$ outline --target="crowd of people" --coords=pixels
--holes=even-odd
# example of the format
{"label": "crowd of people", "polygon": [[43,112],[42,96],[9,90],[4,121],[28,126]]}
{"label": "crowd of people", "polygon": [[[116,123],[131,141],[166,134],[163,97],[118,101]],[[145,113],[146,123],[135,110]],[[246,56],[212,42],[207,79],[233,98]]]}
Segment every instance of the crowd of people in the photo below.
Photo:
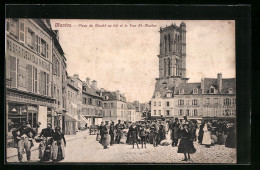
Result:
{"label": "crowd of people", "polygon": [[185,115],[181,121],[177,118],[168,120],[162,119],[157,119],[152,121],[146,120],[148,121],[126,122],[122,123],[120,119],[116,125],[112,120],[109,125],[109,121],[102,122],[98,127],[98,131],[96,139],[102,145],[104,149],[108,149],[108,147],[117,144],[127,144],[132,145],[132,149],[136,146],[139,150],[140,147],[146,149],[146,144],[151,144],[155,147],[160,146],[170,145],[173,147],[178,147],[177,152],[179,153],[183,153],[184,157],[183,161],[187,161],[190,160],[190,154],[196,153],[196,149],[192,143],[196,141],[200,144],[208,148],[217,144],[232,148],[236,148],[236,137],[235,124],[230,121],[224,120],[206,120],[202,119],[201,122],[194,119],[190,120],[189,121]]}
{"label": "crowd of people", "polygon": [[[232,148],[236,148],[236,130],[234,122],[223,120],[206,120],[202,119],[200,123],[198,120],[188,120],[185,115],[183,120],[179,120],[178,118],[167,120],[162,119],[150,121],[126,122],[122,123],[120,119],[116,125],[112,120],[109,124],[109,121],[102,122],[98,127],[98,131],[96,139],[103,147],[105,149],[115,144],[127,144],[132,145],[132,148],[142,148],[147,149],[146,145],[150,143],[154,147],[171,145],[173,147],[178,147],[177,152],[185,154],[183,161],[190,161],[190,154],[196,153],[196,149],[192,143],[196,141],[200,144],[208,148],[217,144]],[[65,157],[65,153],[66,141],[60,127],[56,127],[54,131],[51,124],[47,124],[47,128],[43,129],[39,135],[31,128],[29,122],[23,122],[21,127],[12,131],[14,138],[18,145],[18,159],[21,163],[23,159],[23,152],[25,151],[28,161],[30,161],[31,153],[31,149],[33,146],[33,139],[39,143],[39,161],[62,161]]]}
{"label": "crowd of people", "polygon": [[34,146],[33,141],[34,138],[36,142],[40,143],[38,148],[39,152],[39,160],[42,161],[48,161],[52,160],[54,162],[60,161],[64,159],[65,157],[65,151],[64,149],[66,145],[66,141],[64,135],[61,131],[61,128],[57,126],[54,131],[52,128],[52,125],[50,124],[47,125],[47,128],[43,129],[39,135],[37,135],[37,132],[32,129],[28,121],[26,121],[22,123],[21,127],[12,131],[15,141],[16,142],[18,143],[17,147],[18,151],[18,159],[21,163],[23,159],[23,153],[25,149],[25,152],[27,157],[27,161],[30,161],[31,155],[31,148]]}

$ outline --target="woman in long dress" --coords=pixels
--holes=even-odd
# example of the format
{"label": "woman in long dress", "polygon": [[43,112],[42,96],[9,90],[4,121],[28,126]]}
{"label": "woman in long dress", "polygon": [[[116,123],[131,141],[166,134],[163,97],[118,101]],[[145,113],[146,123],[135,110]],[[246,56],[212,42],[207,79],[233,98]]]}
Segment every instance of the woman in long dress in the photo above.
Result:
{"label": "woman in long dress", "polygon": [[52,148],[51,157],[52,161],[60,161],[64,159],[65,157],[65,153],[66,141],[64,135],[61,131],[61,128],[56,126],[55,131],[53,134],[53,139]]}
{"label": "woman in long dress", "polygon": [[136,143],[138,149],[139,149],[138,142],[138,136],[139,136],[138,132],[138,128],[134,123],[133,128],[130,134],[132,141],[133,147],[134,149],[134,144]]}
{"label": "woman in long dress", "polygon": [[235,126],[234,124],[230,124],[228,128],[227,136],[225,146],[231,148],[235,148],[236,146],[236,135]]}
{"label": "woman in long dress", "polygon": [[101,143],[105,150],[106,149],[107,149],[110,143],[110,136],[108,132],[109,127],[108,122],[107,120],[106,122],[106,126],[105,124],[102,128],[102,132],[103,136]]}
{"label": "woman in long dress", "polygon": [[203,128],[203,133],[204,131],[203,135],[202,144],[209,148],[211,145],[211,137],[210,124],[207,122],[206,122]]}
{"label": "woman in long dress", "polygon": [[[196,152],[196,149],[193,144],[193,140],[191,132],[188,128],[188,125],[186,124],[181,125],[183,126],[181,132],[181,138],[178,148],[177,153],[184,153],[185,158],[181,161],[186,161],[191,160],[190,158],[190,154],[192,154]],[[188,160],[187,157],[187,153],[188,155]]]}

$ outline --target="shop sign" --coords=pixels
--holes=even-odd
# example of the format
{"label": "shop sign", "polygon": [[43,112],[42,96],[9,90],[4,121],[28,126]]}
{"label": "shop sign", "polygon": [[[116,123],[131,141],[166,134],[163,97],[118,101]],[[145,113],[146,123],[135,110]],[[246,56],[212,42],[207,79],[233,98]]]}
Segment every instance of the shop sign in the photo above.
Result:
{"label": "shop sign", "polygon": [[38,107],[32,106],[28,106],[28,111],[38,111],[37,108]]}

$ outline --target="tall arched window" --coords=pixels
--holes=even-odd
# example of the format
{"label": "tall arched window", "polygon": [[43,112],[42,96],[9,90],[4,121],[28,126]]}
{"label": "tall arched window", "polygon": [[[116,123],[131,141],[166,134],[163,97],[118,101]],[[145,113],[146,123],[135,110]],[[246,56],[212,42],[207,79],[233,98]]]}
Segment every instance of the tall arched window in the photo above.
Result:
{"label": "tall arched window", "polygon": [[165,49],[164,50],[166,55],[167,51],[167,36],[165,36],[164,39],[164,45]]}
{"label": "tall arched window", "polygon": [[166,69],[166,67],[167,63],[165,62],[167,62],[165,58],[164,60],[164,76],[166,76],[167,67]]}
{"label": "tall arched window", "polygon": [[168,76],[172,75],[171,74],[170,65],[170,59],[168,57]]}
{"label": "tall arched window", "polygon": [[169,54],[171,51],[171,44],[170,39],[171,41],[170,36],[170,34],[168,34],[168,44]]}

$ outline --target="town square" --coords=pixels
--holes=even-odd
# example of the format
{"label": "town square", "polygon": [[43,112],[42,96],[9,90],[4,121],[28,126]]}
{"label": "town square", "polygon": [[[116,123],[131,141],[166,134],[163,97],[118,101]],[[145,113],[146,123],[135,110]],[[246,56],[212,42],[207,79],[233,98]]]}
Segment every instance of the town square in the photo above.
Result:
{"label": "town square", "polygon": [[68,162],[79,163],[214,163],[224,164],[236,163],[236,144],[237,140],[236,119],[235,20],[207,20],[203,21],[179,20],[116,20],[40,19],[6,18],[6,131],[6,162],[11,163],[64,163]]}

